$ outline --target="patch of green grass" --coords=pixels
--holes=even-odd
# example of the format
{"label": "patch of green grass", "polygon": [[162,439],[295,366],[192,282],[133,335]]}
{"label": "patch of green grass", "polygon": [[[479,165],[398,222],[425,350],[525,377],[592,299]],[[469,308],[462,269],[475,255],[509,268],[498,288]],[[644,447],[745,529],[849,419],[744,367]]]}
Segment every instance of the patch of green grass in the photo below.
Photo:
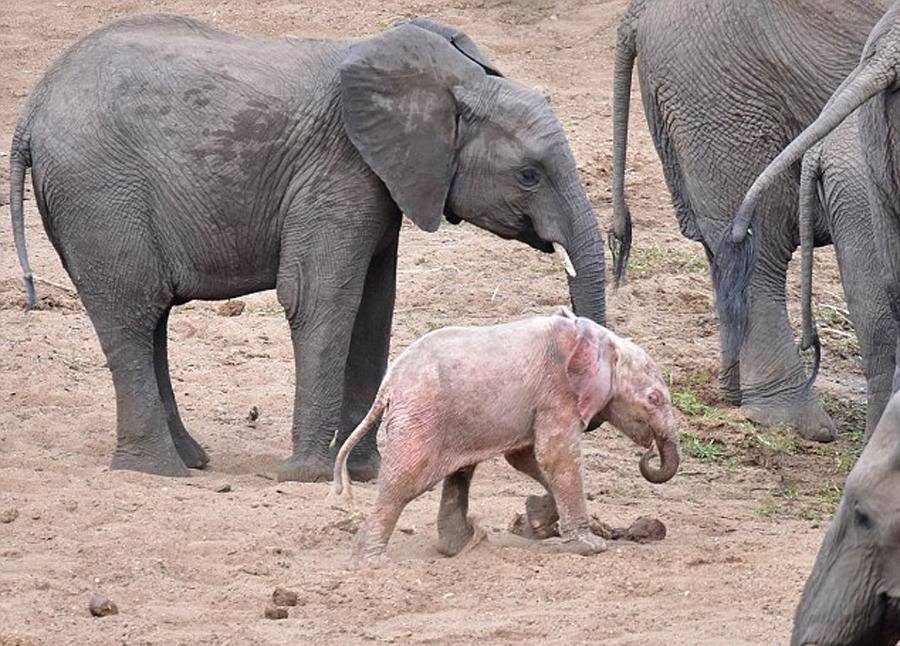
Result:
{"label": "patch of green grass", "polygon": [[828,482],[823,486],[819,492],[819,498],[824,506],[828,511],[828,513],[834,513],[842,496],[842,485],[832,482]]}
{"label": "patch of green grass", "polygon": [[554,274],[561,271],[564,271],[561,266],[557,266],[552,264],[543,264],[530,267],[530,271],[536,274],[545,275]]}
{"label": "patch of green grass", "polygon": [[715,414],[715,409],[701,402],[694,393],[688,390],[672,390],[671,395],[672,403],[684,414],[694,417],[709,417]]}
{"label": "patch of green grass", "polygon": [[778,506],[773,503],[768,503],[758,507],[753,510],[756,514],[766,517],[771,517],[777,515],[779,512]]}
{"label": "patch of green grass", "polygon": [[713,439],[707,440],[703,440],[689,433],[682,433],[682,449],[688,455],[695,458],[701,462],[710,463],[722,463],[725,459],[724,453],[726,449],[725,444]]}
{"label": "patch of green grass", "polygon": [[707,271],[708,265],[704,254],[691,251],[667,249],[655,243],[648,247],[638,247],[634,248],[628,262],[627,271],[639,277],[647,277],[664,270],[671,273],[701,273]]}
{"label": "patch of green grass", "polygon": [[789,486],[781,488],[776,491],[774,495],[787,500],[796,500],[800,497],[794,484]]}
{"label": "patch of green grass", "polygon": [[795,438],[794,431],[783,425],[777,425],[766,431],[757,432],[752,434],[752,439],[766,449],[776,453],[785,453],[791,455],[797,454],[798,449]]}

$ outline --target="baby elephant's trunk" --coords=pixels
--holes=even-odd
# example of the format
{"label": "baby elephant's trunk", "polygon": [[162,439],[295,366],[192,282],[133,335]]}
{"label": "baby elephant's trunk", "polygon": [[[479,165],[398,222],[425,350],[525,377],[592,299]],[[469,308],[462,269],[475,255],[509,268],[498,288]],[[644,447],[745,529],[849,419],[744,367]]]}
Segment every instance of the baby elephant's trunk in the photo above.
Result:
{"label": "baby elephant's trunk", "polygon": [[660,465],[657,469],[649,464],[655,453],[653,448],[649,449],[641,458],[639,465],[640,471],[644,478],[650,482],[657,484],[666,482],[673,477],[679,468],[680,460],[680,450],[678,442],[657,435],[656,442],[660,457]]}

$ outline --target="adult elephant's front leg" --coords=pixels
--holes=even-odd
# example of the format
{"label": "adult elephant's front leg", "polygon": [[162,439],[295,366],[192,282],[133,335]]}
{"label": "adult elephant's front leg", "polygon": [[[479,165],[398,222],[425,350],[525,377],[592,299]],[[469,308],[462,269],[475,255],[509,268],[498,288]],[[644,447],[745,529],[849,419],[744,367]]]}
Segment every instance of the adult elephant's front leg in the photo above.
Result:
{"label": "adult elephant's front leg", "polygon": [[750,286],[750,302],[748,336],[740,352],[740,368],[742,408],[751,420],[764,425],[786,424],[795,427],[804,438],[819,441],[832,441],[836,436],[834,424],[821,406],[805,388],[806,376],[791,329],[785,302],[785,278],[790,252],[786,250],[779,258],[776,250],[763,249]]}
{"label": "adult elephant's front leg", "polygon": [[277,479],[308,482],[330,480],[334,461],[330,449],[331,442],[340,428],[344,386],[344,377],[353,326],[362,295],[368,258],[339,258],[326,249],[280,272],[277,289],[279,298],[285,308],[290,323],[296,370],[294,409],[292,428],[293,455],[280,466]]}
{"label": "adult elephant's front leg", "polygon": [[[332,457],[370,409],[387,367],[390,343],[391,328],[396,289],[396,272],[399,223],[388,232],[390,243],[370,262],[360,305],[356,315],[344,377],[344,391],[340,430],[337,441],[332,447]],[[351,477],[358,481],[368,481],[377,477],[380,463],[376,442],[377,434],[373,432],[365,435],[350,454],[348,462]]]}

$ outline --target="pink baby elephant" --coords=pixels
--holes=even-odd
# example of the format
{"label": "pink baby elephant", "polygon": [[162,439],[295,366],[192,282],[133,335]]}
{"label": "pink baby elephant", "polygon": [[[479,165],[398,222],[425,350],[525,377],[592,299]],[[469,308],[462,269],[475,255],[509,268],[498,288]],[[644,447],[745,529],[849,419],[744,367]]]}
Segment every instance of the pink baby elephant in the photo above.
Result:
{"label": "pink baby elephant", "polygon": [[[444,482],[438,518],[439,552],[454,556],[473,538],[474,529],[467,517],[469,485],[477,463],[502,453],[513,467],[539,481],[551,495],[557,509],[562,548],[581,554],[592,554],[605,550],[605,542],[590,531],[584,492],[580,436],[590,421],[609,421],[638,444],[649,449],[640,460],[640,471],[647,480],[658,484],[673,477],[680,463],[680,444],[668,390],[658,367],[640,347],[595,323],[562,308],[551,316],[539,316],[488,327],[451,327],[429,333],[406,349],[388,370],[370,411],[340,449],[335,465],[334,490],[338,495],[349,480],[346,462],[349,452],[382,417],[377,444],[382,457],[375,505],[353,543],[353,559],[383,559],[387,543],[404,506],[443,478]],[[654,441],[660,456],[660,467],[651,467]]]}

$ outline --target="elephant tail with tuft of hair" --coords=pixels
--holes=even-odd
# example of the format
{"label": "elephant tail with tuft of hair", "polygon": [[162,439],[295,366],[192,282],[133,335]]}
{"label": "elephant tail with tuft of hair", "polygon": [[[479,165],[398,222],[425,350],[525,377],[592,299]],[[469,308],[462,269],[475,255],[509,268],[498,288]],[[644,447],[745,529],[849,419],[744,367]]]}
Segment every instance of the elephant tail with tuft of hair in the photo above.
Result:
{"label": "elephant tail with tuft of hair", "polygon": [[612,181],[613,221],[609,231],[609,246],[613,260],[615,285],[618,287],[624,275],[630,253],[632,241],[632,224],[630,212],[625,200],[624,185],[631,91],[634,62],[636,58],[636,23],[647,0],[632,0],[629,5],[619,24],[614,64],[613,101],[613,177]]}
{"label": "elephant tail with tuft of hair", "polygon": [[760,240],[764,233],[759,225],[758,204],[765,194],[777,181],[780,175],[790,169],[809,149],[826,136],[869,99],[891,86],[896,79],[892,68],[898,62],[889,55],[864,58],[833,94],[815,121],[796,137],[759,175],[745,196],[730,227],[724,230],[714,254],[712,270],[718,316],[722,331],[723,354],[737,358],[746,335],[749,315],[749,286],[759,254]]}
{"label": "elephant tail with tuft of hair", "polygon": [[36,295],[33,276],[27,254],[24,225],[24,186],[26,170],[31,164],[28,129],[24,124],[20,123],[13,137],[10,153],[10,188],[9,193],[13,238],[25,285],[27,298],[27,310],[32,309],[36,302]]}
{"label": "elephant tail with tuft of hair", "polygon": [[352,450],[366,434],[376,426],[379,420],[387,410],[390,402],[390,390],[389,385],[390,367],[383,379],[370,409],[364,418],[348,437],[341,447],[335,460],[333,476],[332,495],[341,496],[346,491],[346,498],[352,501],[351,484],[347,462],[349,454]]}

